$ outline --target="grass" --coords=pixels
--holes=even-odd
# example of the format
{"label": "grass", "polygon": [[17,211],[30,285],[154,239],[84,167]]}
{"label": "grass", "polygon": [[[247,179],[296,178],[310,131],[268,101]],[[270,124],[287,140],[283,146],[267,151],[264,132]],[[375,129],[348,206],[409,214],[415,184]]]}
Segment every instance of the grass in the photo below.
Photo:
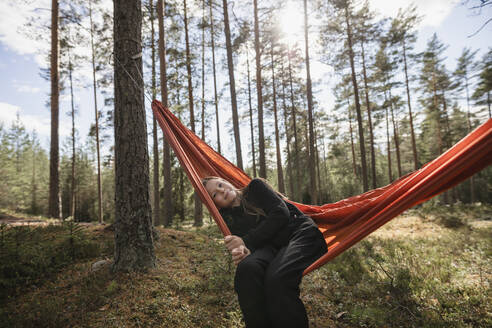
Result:
{"label": "grass", "polygon": [[[426,205],[400,216],[357,245],[326,265],[305,277],[301,286],[301,293],[313,327],[492,327],[491,285],[492,269],[490,262],[492,251],[492,208],[484,206],[458,206],[436,208]],[[0,303],[0,327],[242,327],[241,315],[233,289],[234,268],[222,244],[219,232],[213,225],[192,231],[157,228],[160,236],[156,245],[157,267],[146,273],[112,274],[107,266],[96,272],[91,272],[91,264],[111,255],[113,234],[104,230],[102,226],[90,226],[85,228],[79,244],[86,252],[80,251],[73,257],[67,256],[58,264],[56,269],[26,280],[19,280]],[[41,236],[56,236],[47,245],[60,245],[67,240],[67,231],[48,226],[35,232]]]}

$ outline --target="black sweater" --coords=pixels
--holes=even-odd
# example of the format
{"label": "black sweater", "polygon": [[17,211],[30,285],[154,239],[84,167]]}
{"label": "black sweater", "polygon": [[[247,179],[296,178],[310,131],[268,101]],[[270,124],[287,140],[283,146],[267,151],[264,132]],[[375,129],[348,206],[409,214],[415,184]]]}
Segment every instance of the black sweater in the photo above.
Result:
{"label": "black sweater", "polygon": [[263,210],[267,216],[247,214],[242,206],[221,209],[220,212],[232,234],[242,238],[247,248],[252,252],[256,249],[269,244],[279,248],[287,244],[293,232],[298,228],[301,223],[308,221],[312,221],[307,217],[295,206],[285,201],[261,179],[253,179],[244,190],[244,198],[251,204]]}

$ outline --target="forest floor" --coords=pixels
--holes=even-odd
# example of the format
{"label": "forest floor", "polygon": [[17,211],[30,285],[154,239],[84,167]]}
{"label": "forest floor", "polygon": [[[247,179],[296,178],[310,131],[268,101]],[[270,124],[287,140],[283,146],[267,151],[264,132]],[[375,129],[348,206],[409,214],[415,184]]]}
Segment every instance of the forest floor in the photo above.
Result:
{"label": "forest floor", "polygon": [[[114,237],[107,225],[45,224],[43,218],[0,214],[0,327],[235,327],[242,327],[241,314],[233,288],[234,266],[226,253],[219,230],[210,224],[198,229],[183,226],[176,229],[157,228],[159,238],[155,243],[156,267],[145,273],[112,273],[110,269]],[[329,263],[305,277],[301,285],[301,294],[310,319],[310,327],[492,327],[492,207],[480,205],[458,205],[453,207],[424,205],[396,218],[360,243]],[[102,260],[109,260],[98,270],[93,270],[93,264]],[[23,220],[33,221],[30,227],[16,226]],[[54,252],[45,258],[45,252]],[[46,269],[51,264],[54,270]]]}

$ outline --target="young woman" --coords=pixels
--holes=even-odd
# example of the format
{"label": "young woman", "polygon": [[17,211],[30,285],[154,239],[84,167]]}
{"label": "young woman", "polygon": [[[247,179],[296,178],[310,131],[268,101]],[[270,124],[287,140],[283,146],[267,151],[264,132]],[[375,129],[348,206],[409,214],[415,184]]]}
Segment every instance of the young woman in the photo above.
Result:
{"label": "young woman", "polygon": [[325,240],[312,219],[306,216],[295,206],[287,202],[262,179],[254,179],[244,188],[239,191],[228,182],[219,177],[207,177],[202,181],[233,235],[225,237],[225,245],[231,253],[233,260],[237,266],[234,285],[247,328],[278,327],[286,328],[291,327],[296,328],[309,327],[305,308],[300,298],[300,285],[303,271],[312,263],[327,251]]}

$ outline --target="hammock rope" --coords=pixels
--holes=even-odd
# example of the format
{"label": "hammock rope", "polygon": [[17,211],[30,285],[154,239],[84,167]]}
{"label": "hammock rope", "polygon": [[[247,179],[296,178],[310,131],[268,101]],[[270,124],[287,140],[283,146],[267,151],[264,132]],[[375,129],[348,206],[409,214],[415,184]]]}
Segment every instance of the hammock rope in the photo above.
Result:
{"label": "hammock rope", "polygon": [[[489,119],[444,153],[418,170],[404,176],[386,186],[330,204],[320,206],[303,204],[287,200],[298,207],[301,211],[313,219],[322,233],[328,246],[328,252],[306,269],[303,274],[311,272],[331,260],[404,211],[445,191],[492,164],[492,119]],[[202,178],[213,175],[224,178],[237,188],[241,188],[247,185],[251,179],[239,168],[219,154],[180,122],[161,102],[154,100],[152,104],[153,113],[180,162],[193,186],[208,209],[224,236],[231,234],[220,214],[201,182]]]}

